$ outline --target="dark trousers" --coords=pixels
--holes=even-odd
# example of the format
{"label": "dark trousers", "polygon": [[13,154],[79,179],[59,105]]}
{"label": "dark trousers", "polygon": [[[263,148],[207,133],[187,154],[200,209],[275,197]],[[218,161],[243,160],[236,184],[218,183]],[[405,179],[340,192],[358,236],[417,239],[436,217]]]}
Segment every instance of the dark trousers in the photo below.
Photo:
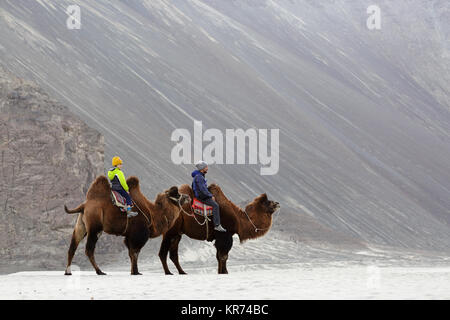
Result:
{"label": "dark trousers", "polygon": [[213,215],[213,222],[215,226],[221,225],[220,224],[220,209],[218,204],[211,198],[204,200],[201,201],[205,204],[212,207]]}
{"label": "dark trousers", "polygon": [[132,200],[129,194],[123,189],[116,189],[118,190],[113,190],[117,192],[125,198],[128,206],[132,206]]}

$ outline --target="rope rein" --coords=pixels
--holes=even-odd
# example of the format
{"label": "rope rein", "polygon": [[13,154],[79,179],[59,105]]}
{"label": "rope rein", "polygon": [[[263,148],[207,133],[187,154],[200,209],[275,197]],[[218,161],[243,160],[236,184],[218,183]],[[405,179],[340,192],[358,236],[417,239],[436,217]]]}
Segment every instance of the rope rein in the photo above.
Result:
{"label": "rope rein", "polygon": [[123,237],[126,233],[128,227],[129,221],[129,219],[127,215],[126,226],[124,232],[122,233]]}
{"label": "rope rein", "polygon": [[152,224],[151,222],[145,213],[140,208],[134,200],[133,203],[137,208],[140,213],[144,216],[147,221],[148,225],[149,228]]}
{"label": "rope rein", "polygon": [[192,217],[193,217],[196,222],[201,226],[205,224],[207,224],[205,223],[211,220],[208,217],[204,216],[205,220],[203,222],[199,222],[196,217],[195,213],[191,214],[190,214],[184,210],[184,209],[181,205],[179,200],[178,199],[178,204],[180,208],[180,210],[186,214],[187,216]]}
{"label": "rope rein", "polygon": [[180,208],[180,211],[184,212],[187,216],[192,217],[193,217],[197,224],[201,226],[205,225],[206,229],[206,240],[208,239],[209,231],[209,227],[208,222],[211,221],[207,216],[205,212],[204,216],[204,220],[202,223],[197,220],[196,215],[195,213],[191,214],[190,214],[183,209],[181,205],[179,200],[178,199],[178,204]]}
{"label": "rope rein", "polygon": [[[266,228],[259,228],[255,225],[246,211],[241,208],[239,209],[244,212],[246,215],[248,219],[251,224],[255,229],[255,232],[266,230],[270,229],[270,227]],[[279,214],[279,213],[281,210],[281,208],[279,208],[271,215],[277,214],[277,215],[276,219],[273,219],[272,222],[273,224],[277,218],[278,220]]]}
{"label": "rope rein", "polygon": [[[139,207],[135,201],[132,201],[134,206],[138,209],[138,213],[139,211],[144,217],[147,221],[147,227],[149,228],[152,224],[150,220],[140,207]],[[129,219],[130,219],[127,214],[127,220],[125,229],[122,235],[125,235],[127,231],[129,223]]]}

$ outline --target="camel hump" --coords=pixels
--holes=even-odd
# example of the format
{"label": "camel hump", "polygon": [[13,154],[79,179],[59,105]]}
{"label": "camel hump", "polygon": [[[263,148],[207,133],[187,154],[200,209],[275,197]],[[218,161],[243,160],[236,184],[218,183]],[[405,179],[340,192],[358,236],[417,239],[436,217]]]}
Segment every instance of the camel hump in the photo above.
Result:
{"label": "camel hump", "polygon": [[213,183],[214,184],[211,184],[208,188],[210,192],[214,195],[221,194],[222,192],[221,188],[217,184]]}
{"label": "camel hump", "polygon": [[111,189],[109,181],[107,177],[103,175],[97,177],[91,185],[87,193],[87,199],[94,199],[104,197],[109,197],[111,192]]}
{"label": "camel hump", "polygon": [[[192,200],[194,198],[194,194],[191,186],[187,184],[182,184],[179,188],[179,193],[182,194],[186,194],[190,196]],[[208,188],[210,192],[214,195],[223,194],[221,189],[217,184],[213,183]]]}
{"label": "camel hump", "polygon": [[103,185],[107,184],[109,185],[109,181],[107,177],[105,175],[101,175],[97,177],[91,185],[91,187],[96,186],[105,186]]}
{"label": "camel hump", "polygon": [[190,196],[192,200],[194,198],[193,191],[190,185],[186,184],[181,184],[183,185],[179,186],[178,191],[181,194],[186,194]]}
{"label": "camel hump", "polygon": [[139,188],[140,184],[138,177],[134,176],[130,176],[126,181],[128,186],[130,189]]}

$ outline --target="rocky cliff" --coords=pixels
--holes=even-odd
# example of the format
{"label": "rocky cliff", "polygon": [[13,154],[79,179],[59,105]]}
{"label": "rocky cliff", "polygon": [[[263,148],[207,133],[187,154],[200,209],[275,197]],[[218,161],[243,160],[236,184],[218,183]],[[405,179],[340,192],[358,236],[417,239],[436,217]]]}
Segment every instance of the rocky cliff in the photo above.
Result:
{"label": "rocky cliff", "polygon": [[72,230],[76,217],[67,215],[63,209],[64,202],[73,206],[83,200],[86,191],[96,175],[103,173],[104,149],[104,137],[97,131],[89,127],[65,107],[53,100],[40,88],[34,84],[15,77],[0,67],[0,151],[1,155],[0,180],[0,270],[11,269],[42,268],[64,265],[65,255],[70,239]]}

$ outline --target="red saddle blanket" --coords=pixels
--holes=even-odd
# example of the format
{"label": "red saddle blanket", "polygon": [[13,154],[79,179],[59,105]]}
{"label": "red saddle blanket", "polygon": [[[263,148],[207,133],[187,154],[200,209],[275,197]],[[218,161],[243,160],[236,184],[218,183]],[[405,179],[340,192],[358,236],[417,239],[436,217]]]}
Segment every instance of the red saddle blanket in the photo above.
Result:
{"label": "red saddle blanket", "polygon": [[114,205],[115,205],[121,209],[121,211],[126,211],[127,206],[126,199],[126,198],[116,191],[112,190],[112,201]]}
{"label": "red saddle blanket", "polygon": [[205,204],[196,198],[193,199],[192,208],[194,213],[203,216],[212,216],[212,207]]}

